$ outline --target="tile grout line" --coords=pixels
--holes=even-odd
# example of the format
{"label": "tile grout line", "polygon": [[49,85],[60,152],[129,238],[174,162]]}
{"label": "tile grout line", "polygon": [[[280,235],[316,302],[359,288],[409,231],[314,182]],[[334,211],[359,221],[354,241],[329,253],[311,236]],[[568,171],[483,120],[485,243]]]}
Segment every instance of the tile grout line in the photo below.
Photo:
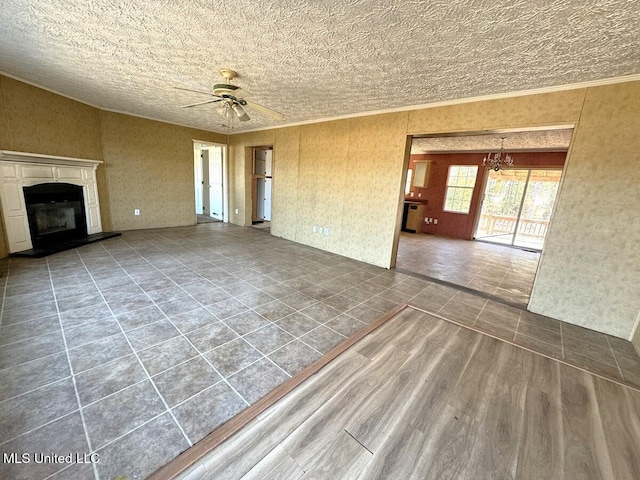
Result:
{"label": "tile grout line", "polygon": [[[240,393],[235,390],[235,388],[231,386],[228,382],[226,382],[226,379],[214,366],[205,356],[204,354],[205,353],[213,350],[226,344],[241,338],[248,344],[254,348],[256,347],[254,346],[245,339],[243,335],[241,335],[232,328],[221,318],[209,311],[209,309],[200,302],[187,291],[180,285],[176,284],[176,285],[180,288],[195,301],[201,305],[202,306],[198,308],[203,308],[209,312],[212,315],[221,323],[227,328],[228,328],[239,336],[235,338],[206,351],[204,353],[198,348],[192,343],[180,329],[176,327],[172,320],[163,312],[162,312],[170,323],[177,329],[180,333],[198,353],[214,370],[225,381],[232,390],[238,394],[241,399],[247,403],[247,405],[250,405],[243,396],[239,394]],[[167,253],[158,247],[152,242],[149,242],[153,245],[161,251],[162,251],[164,255],[166,255],[171,258],[175,261],[179,263],[184,267],[191,271],[195,274],[198,274],[185,264],[171,255],[171,254]],[[145,260],[151,266],[157,270],[168,278],[172,281],[174,281],[168,277],[168,276],[145,258]],[[251,333],[265,327],[266,325],[259,328],[246,333]],[[232,296],[230,297],[236,299],[234,295],[222,289],[226,293]],[[266,357],[259,349],[255,349],[264,357],[262,358],[266,358]],[[239,313],[226,318],[231,318],[237,315],[239,315],[244,312]],[[235,374],[243,370],[244,370],[244,368],[233,373]],[[245,305],[249,310],[249,311],[253,310],[247,305]],[[264,320],[266,320],[272,324],[274,323],[267,319]],[[212,285],[217,288],[221,288],[216,286],[212,284]],[[154,303],[155,305],[155,300],[151,299]],[[229,272],[226,273],[230,273],[232,276],[233,274]],[[199,329],[197,329],[192,330],[195,331]],[[252,362],[252,364],[254,363],[256,362]],[[256,360],[257,361],[260,359]]]}
{"label": "tile grout line", "polygon": [[[279,369],[283,371],[287,376],[292,377],[287,372],[278,365],[266,355],[264,354],[257,348],[252,344],[245,338],[244,337],[244,335],[239,335],[239,337],[244,339],[248,344],[255,349],[266,359],[273,364]],[[154,243],[151,241],[150,243],[163,252],[163,253],[182,265],[184,267],[192,271],[193,271],[190,267],[183,262],[179,260],[169,253],[168,253],[164,251]],[[297,339],[298,340],[302,343],[311,348],[322,355],[323,354],[310,345],[309,345],[298,337],[293,336],[295,340],[288,342],[272,352],[271,352],[267,355],[269,355],[273,353],[286,345],[287,345]],[[273,325],[289,334],[291,333],[277,325],[272,321],[263,317],[259,314],[259,313],[255,312],[253,313],[256,313],[266,320],[272,325]],[[335,332],[337,334],[343,337],[345,336],[341,334],[341,333],[334,330],[329,327],[328,327],[323,323],[317,322],[319,323],[318,327],[313,328],[315,329],[320,326],[324,326]],[[225,321],[226,319],[223,319],[216,316],[216,317],[221,322],[228,328],[235,332],[235,330],[228,325]],[[187,293],[187,294],[197,302],[200,303],[200,302],[188,292],[180,285],[177,286],[181,288]],[[215,368],[201,352],[201,354],[203,357],[211,366],[218,374],[219,372]],[[150,265],[161,273],[166,276],[163,272],[152,264],[147,260],[147,261]],[[310,305],[309,306],[321,303],[321,301],[316,299],[312,297],[309,297],[316,301]],[[228,292],[222,287],[223,291],[233,296],[231,297],[237,300],[237,297],[238,296],[233,295],[232,293]],[[247,332],[247,334],[250,333],[254,332],[266,327],[267,325],[266,325],[254,330],[251,332]],[[296,309],[290,305],[287,305],[290,307],[308,317],[308,315],[304,314],[304,313],[297,309]],[[232,272],[228,272],[230,271],[224,269],[224,267],[220,267],[228,273],[235,276]],[[245,304],[244,305],[248,307],[250,311],[254,311],[253,308]],[[364,283],[367,281],[361,281],[356,286]],[[244,368],[233,374],[234,375],[238,373],[243,370],[244,370]],[[283,282],[279,282],[271,277],[275,282],[279,283]],[[169,321],[173,324],[173,323],[170,318],[167,317]],[[262,291],[257,287],[253,287],[255,288],[259,291]],[[205,305],[204,308],[208,310],[208,309]],[[227,319],[233,317],[232,315],[231,317],[227,317]],[[365,302],[362,302],[357,305],[359,305]],[[197,350],[197,347],[196,350],[200,353],[198,348]],[[239,281],[244,281],[241,279],[239,279]],[[334,292],[334,294],[338,293],[340,292]],[[233,388],[230,384],[228,385],[232,388]],[[243,396],[240,397],[244,400]],[[255,272],[259,274],[261,273],[259,272]],[[179,328],[178,330],[182,333]],[[252,271],[253,269],[249,267]],[[171,280],[168,276],[167,278]],[[242,301],[238,300],[239,301],[242,303]],[[372,295],[372,297],[374,296],[376,295]],[[252,362],[252,364],[254,363],[256,362]],[[308,333],[307,331],[305,334]],[[195,348],[195,345],[193,345],[194,347]],[[127,243],[126,240],[125,243]],[[276,300],[275,297],[274,300]],[[240,394],[237,392],[236,392],[236,393]],[[176,242],[171,242],[174,243]],[[303,276],[305,275],[300,275]],[[224,342],[227,343],[229,342]],[[218,347],[213,347],[216,348]]]}
{"label": "tile grout line", "polygon": [[[71,380],[73,385],[79,412],[89,452],[93,452],[92,443],[88,431],[83,411],[72,363],[70,356],[63,324],[60,317],[60,313],[51,271],[51,267],[47,258],[45,262],[47,266],[48,273],[52,288],[52,292],[61,330],[61,335],[63,340],[64,348],[71,376]],[[97,464],[92,462],[92,467],[95,479],[100,480]]]}
{"label": "tile grout line", "polygon": [[77,249],[76,252],[88,274],[89,274],[103,301],[104,301],[121,331],[127,343],[128,344],[151,384],[154,389],[163,403],[166,409],[165,413],[169,413],[185,438],[189,446],[193,445],[186,433],[178,422],[163,396],[161,394],[151,377],[148,371],[144,365],[130,341],[116,316],[104,297],[103,293],[98,287],[93,276],[87,267],[79,251]]}
{"label": "tile grout line", "polygon": [[[244,335],[241,335],[228,325],[224,320],[220,319],[219,318],[219,322],[223,323],[224,325],[238,335],[238,337],[234,340],[238,339],[242,339],[243,340],[249,345],[257,351],[257,352],[263,357],[256,360],[242,369],[237,372],[235,372],[231,375],[228,376],[230,377],[244,370],[258,361],[262,359],[265,359],[270,362],[274,364],[277,368],[281,370],[289,377],[292,377],[278,365],[270,359],[259,349],[245,338],[245,335],[259,331],[260,330],[269,326],[275,326],[276,328],[280,328],[272,322],[270,320],[266,319],[266,320],[271,323],[269,325],[265,325],[249,332],[248,332]],[[248,401],[241,396],[241,397],[248,405],[249,406],[251,405]],[[210,365],[214,368],[212,363],[211,363],[205,358]],[[225,381],[226,377],[222,376]],[[204,354],[201,355],[204,357]],[[231,318],[233,317],[229,317],[227,318]],[[216,348],[218,347],[214,347],[214,349]],[[237,393],[240,395],[238,391]],[[229,384],[231,387],[230,383]],[[234,390],[235,392],[235,387]]]}
{"label": "tile grout line", "polygon": [[[0,348],[9,346],[17,344],[23,342],[31,341],[38,338],[55,333],[57,331],[49,331],[35,335],[6,343],[0,344]],[[5,328],[11,327],[15,325],[20,325],[25,323],[29,323],[33,321],[37,321],[38,319],[34,320],[30,320],[26,322],[21,322],[13,324],[5,325]],[[56,316],[54,315],[49,315],[44,317],[40,317],[39,319]],[[22,363],[27,363],[26,361]]]}
{"label": "tile grout line", "polygon": [[[523,317],[522,316],[522,311],[518,320],[518,325],[516,328],[516,332],[518,328],[521,321],[521,320],[524,321]],[[160,271],[160,272],[166,276],[168,275],[164,273],[164,270],[162,270],[156,267],[153,268],[155,268]],[[611,346],[611,342],[609,342],[609,347],[612,348]],[[139,427],[135,427],[137,428],[130,430],[133,431],[135,430]],[[122,435],[124,436],[131,432],[127,432],[127,434],[124,434]],[[255,270],[259,273],[262,273],[258,270]],[[187,264],[182,263],[182,265],[184,265],[186,266]],[[320,325],[324,325],[327,326],[324,323]],[[149,261],[145,259],[145,261],[149,262],[150,263]],[[172,323],[171,319],[168,320]],[[616,358],[615,355],[614,353],[614,358]],[[486,303],[485,301],[485,307],[486,305],[487,301]],[[561,334],[562,336],[562,332],[561,330]],[[562,344],[561,342],[561,346],[562,348]],[[238,372],[234,372],[234,374],[236,373]],[[196,245],[197,247],[197,244],[193,244]],[[277,283],[277,280],[273,280],[276,281]],[[180,285],[177,286],[181,287]],[[418,296],[419,294],[415,295]],[[138,285],[137,282],[136,285]],[[254,285],[253,285],[254,287],[256,286]],[[258,289],[260,288],[258,287],[257,287]],[[111,443],[110,441],[109,445]],[[140,256],[139,253],[138,255]],[[143,258],[145,257],[140,257]],[[189,268],[191,267],[186,267]],[[234,275],[236,274],[231,274]],[[6,284],[6,279],[5,282]],[[484,305],[483,308],[484,310]],[[274,323],[276,322],[271,322]],[[89,344],[84,344],[87,345]],[[120,438],[122,437],[117,437]],[[206,261],[205,259],[204,261]],[[176,338],[175,336],[174,338]],[[53,353],[52,355],[54,355]],[[155,416],[154,418],[156,418]],[[155,302],[154,303],[155,305]],[[618,367],[619,369],[619,366]]]}
{"label": "tile grout line", "polygon": [[77,409],[60,416],[48,421],[45,423],[5,440],[4,439],[0,442],[0,446],[5,445],[19,438],[27,435],[52,424],[57,421],[67,417],[79,411],[79,409]]}
{"label": "tile grout line", "polygon": [[[223,378],[223,380],[240,398],[243,401],[248,405],[251,404],[232,386],[229,383],[203,354],[191,341],[180,329],[176,327],[169,317],[163,310],[159,308],[157,303],[147,294],[147,292],[141,289],[149,299],[161,312],[165,316],[166,320],[170,322],[173,327],[178,331],[180,336],[186,340],[198,353],[213,370],[219,375]],[[192,444],[188,438],[183,430],[181,425],[180,425],[172,412],[170,412],[176,423],[187,439],[187,440],[191,446]],[[148,264],[161,273],[166,277],[173,282],[173,281],[156,267],[152,264],[144,257],[142,257]],[[185,291],[179,284],[175,284],[184,291],[195,301],[199,304],[203,305],[195,299],[190,293]],[[119,262],[112,256],[113,260],[120,266],[121,266]],[[131,277],[130,277],[139,288],[140,288],[137,282]],[[130,245],[124,240],[123,240],[125,244]],[[125,273],[130,276],[129,274],[125,269]],[[175,259],[175,258],[167,254],[171,258]],[[156,390],[155,383],[153,383]],[[164,402],[164,397],[161,397],[163,400]],[[185,266],[184,264],[181,265]]]}
{"label": "tile grout line", "polygon": [[[280,366],[278,365],[265,355],[260,352],[260,350],[256,349],[261,355],[272,363],[276,366],[282,370]],[[297,339],[301,341],[301,344],[302,343],[308,346],[308,347],[321,354],[321,352],[318,352],[317,349],[316,349],[310,345],[309,345],[302,340],[298,337],[294,337],[294,339]],[[173,337],[172,339],[169,339],[162,342],[160,342],[157,344],[155,344],[148,347],[151,348],[153,347],[172,340],[174,338],[176,338],[177,337]],[[157,323],[163,320],[159,320],[158,322],[153,322],[147,325],[142,326],[135,329],[128,330],[128,332],[131,331],[133,331],[140,328],[143,328],[154,323]],[[90,344],[101,340],[102,339],[98,339],[93,342],[89,342],[85,344],[81,345],[78,346],[73,348],[78,348],[82,346],[85,346]],[[156,267],[155,266],[153,267],[160,271],[161,275],[162,274],[170,280],[171,280],[165,273]],[[273,352],[269,352],[268,356],[269,355],[292,342],[288,342],[287,344],[283,345],[277,349]],[[245,339],[243,335],[240,335],[246,342],[254,348],[256,347],[253,345]],[[260,328],[250,331],[252,332],[247,332],[247,334],[258,330],[264,327],[260,327]],[[183,266],[185,266],[185,268],[190,268],[178,260],[176,260],[177,262],[182,263]],[[244,306],[247,306],[250,310],[251,311],[255,311],[250,306],[246,305]],[[244,369],[241,369],[233,373],[234,375],[238,373]],[[136,309],[135,311],[141,310],[149,307],[143,307],[140,309]],[[232,329],[233,330],[231,327],[229,327],[227,323],[223,321],[223,322],[227,327]],[[163,372],[168,370],[178,365],[173,365],[175,366],[171,367],[168,369],[163,370]],[[325,324],[321,323],[320,322],[318,326],[325,325],[323,326],[327,326]],[[225,342],[225,344],[230,342],[236,340],[234,339],[227,342]],[[275,322],[273,322],[267,319],[270,323],[275,324]],[[224,344],[222,344],[217,347],[214,347],[214,349],[224,345]],[[339,332],[335,332],[338,334],[342,336],[344,336]],[[284,373],[290,376],[287,372],[283,370]],[[314,304],[321,303],[320,301],[316,301],[316,303]],[[137,284],[137,282],[136,281],[132,279],[133,282]],[[118,263],[117,260],[113,259],[116,263]],[[181,362],[180,364],[185,363],[187,362],[185,360],[185,362]],[[115,334],[111,336],[119,335],[118,334],[118,333]],[[144,259],[147,263],[149,261],[145,259]],[[249,366],[256,362],[252,362]],[[92,369],[88,369],[84,371],[88,371]],[[326,327],[332,330],[331,327]],[[201,308],[203,308],[204,307],[198,307],[198,309]],[[195,309],[191,311],[193,311],[198,310],[196,309]],[[110,336],[108,337],[102,337],[105,338],[109,338]],[[240,315],[241,313],[237,314],[235,315]],[[192,358],[188,360],[187,361],[192,360]],[[158,374],[162,373],[162,372],[158,372]],[[302,313],[303,312],[297,311],[300,313]],[[179,284],[178,287],[181,287]],[[188,312],[183,312],[186,313],[190,313]],[[222,320],[224,319],[220,319],[218,320]],[[97,367],[93,367],[91,368],[95,368]],[[223,377],[221,376],[221,378],[225,378]],[[121,265],[120,268],[122,269]],[[232,296],[234,295],[231,296],[234,298],[236,298]],[[306,314],[302,314],[305,315],[306,317]],[[230,318],[234,317],[232,316],[233,317],[228,317]],[[361,282],[359,283],[364,283],[362,282]],[[128,312],[127,312],[125,313],[130,313]],[[286,333],[291,333],[289,332],[288,332]],[[136,383],[141,383],[139,382],[138,382]],[[126,387],[124,388],[129,388],[127,387]],[[120,391],[124,389],[119,390]],[[126,275],[126,270],[125,273]],[[256,311],[255,313],[257,313]],[[91,323],[90,321],[89,323]],[[317,328],[316,326],[315,328]],[[308,333],[307,331],[306,333]],[[213,350],[212,348],[211,350]],[[121,358],[120,356],[119,358]],[[94,401],[93,403],[95,403]],[[107,253],[108,255],[108,252]],[[124,269],[123,270],[124,272]],[[153,302],[153,299],[152,300]]]}
{"label": "tile grout line", "polygon": [[[47,335],[51,335],[58,332],[52,331],[31,337],[22,339],[17,341],[5,344],[0,345],[0,347],[4,347],[13,345],[24,342],[32,341],[39,338]],[[70,348],[70,350],[82,347],[103,339],[111,337],[118,334],[108,335],[99,339],[90,341],[86,343],[80,344]],[[67,330],[71,330],[77,328],[86,326],[98,322],[107,318],[101,318],[94,321],[87,322],[73,327],[67,327]],[[14,366],[22,365],[47,356],[54,355],[55,353],[24,362]],[[7,369],[12,367],[6,367]],[[0,369],[1,371],[5,369]]]}
{"label": "tile grout line", "polygon": [[[32,393],[36,391],[67,379],[72,378],[72,375],[68,375],[58,379],[42,385],[27,391],[18,394],[11,397],[8,397],[2,400],[0,400],[0,404],[23,396]],[[51,355],[59,355],[65,352],[61,351]],[[45,356],[40,358],[46,358]]]}
{"label": "tile grout line", "polygon": [[[225,344],[229,343],[238,339],[242,339],[244,341],[258,352],[262,357],[252,362],[243,368],[226,377],[219,372],[209,360],[205,357],[204,353],[200,352],[199,349],[196,349],[209,365],[221,376],[222,380],[224,380],[228,382],[226,382],[240,397],[248,406],[252,405],[233,387],[227,380],[228,378],[239,373],[243,371],[247,368],[256,363],[262,359],[264,359],[268,361],[274,365],[286,375],[290,378],[292,376],[283,369],[278,365],[259,349],[254,346],[250,341],[244,337],[247,335],[256,332],[271,325],[275,326],[280,329],[275,323],[268,319],[267,319],[256,312],[254,312],[252,308],[245,304],[244,305],[249,309],[248,311],[255,313],[266,320],[270,324],[264,325],[256,329],[250,331],[244,334],[241,334],[228,325],[225,320],[232,318],[238,315],[242,315],[243,312],[231,316],[224,319],[217,317],[214,313],[210,312],[216,319],[226,327],[238,335],[238,337],[225,343],[206,351],[205,353],[213,350]],[[190,268],[178,260],[176,260],[185,267]],[[237,297],[231,294],[233,298],[237,300]],[[209,311],[206,306],[202,307]],[[191,297],[196,301],[195,297]],[[177,330],[182,333],[180,329]],[[291,343],[290,341],[286,344]],[[170,323],[172,321],[169,319]],[[225,291],[226,293],[230,293]],[[242,303],[239,299],[240,303]]]}
{"label": "tile grout line", "polygon": [[[147,420],[141,424],[111,440],[103,445],[98,449],[94,452],[97,452],[104,449],[110,445],[123,438],[135,431],[141,428],[166,414],[166,412],[162,412],[158,414]],[[60,472],[55,472],[58,473]]]}

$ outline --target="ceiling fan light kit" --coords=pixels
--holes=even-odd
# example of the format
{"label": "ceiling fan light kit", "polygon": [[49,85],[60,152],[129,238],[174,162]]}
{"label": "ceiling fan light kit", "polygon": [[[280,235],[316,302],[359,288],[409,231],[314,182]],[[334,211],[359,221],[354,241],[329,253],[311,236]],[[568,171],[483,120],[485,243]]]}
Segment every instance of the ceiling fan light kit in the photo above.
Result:
{"label": "ceiling fan light kit", "polygon": [[244,97],[251,96],[249,92],[243,90],[239,87],[230,83],[230,81],[238,76],[237,72],[226,68],[220,70],[220,74],[227,80],[227,83],[220,83],[213,86],[212,92],[208,92],[178,87],[174,88],[195,93],[207,95],[214,97],[213,99],[194,103],[182,106],[182,108],[189,108],[214,103],[219,103],[220,105],[216,107],[216,112],[231,121],[231,110],[236,118],[241,121],[249,121],[250,117],[243,107],[247,107],[257,112],[277,120],[284,120],[284,115],[269,108],[256,103],[245,100]]}

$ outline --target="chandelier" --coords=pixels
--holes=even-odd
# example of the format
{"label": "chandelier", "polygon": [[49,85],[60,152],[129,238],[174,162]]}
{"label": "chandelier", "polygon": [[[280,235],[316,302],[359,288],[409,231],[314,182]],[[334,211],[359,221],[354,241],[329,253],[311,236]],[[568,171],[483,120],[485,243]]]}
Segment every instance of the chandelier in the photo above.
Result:
{"label": "chandelier", "polygon": [[509,154],[504,152],[504,141],[506,137],[501,137],[502,143],[500,149],[497,153],[492,154],[490,153],[483,159],[482,164],[483,167],[488,167],[493,170],[497,172],[501,169],[506,169],[513,166],[513,158]]}

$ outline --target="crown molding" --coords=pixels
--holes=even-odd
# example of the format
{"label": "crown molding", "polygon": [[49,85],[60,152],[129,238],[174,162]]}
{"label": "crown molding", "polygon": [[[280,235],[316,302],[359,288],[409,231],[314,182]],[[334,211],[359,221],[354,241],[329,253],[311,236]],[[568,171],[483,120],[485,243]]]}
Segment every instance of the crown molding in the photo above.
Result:
{"label": "crown molding", "polygon": [[235,133],[204,129],[200,127],[184,124],[171,122],[166,120],[141,115],[125,111],[112,109],[88,102],[24,79],[0,70],[0,74],[12,79],[89,106],[103,111],[131,116],[153,121],[229,136],[255,132],[341,120],[383,114],[403,112],[463,104],[541,94],[624,83],[636,81],[640,81],[640,74],[635,74],[561,85],[472,97],[462,98],[429,103],[355,113],[298,122],[294,122],[276,126],[262,127],[254,129],[243,130]]}
{"label": "crown molding", "polygon": [[32,86],[63,97],[88,106],[98,109],[104,109],[97,104],[92,104],[88,102],[69,95],[46,87],[41,85],[34,82],[29,81],[22,78],[6,72],[0,70],[0,75],[2,75],[25,84]]}
{"label": "crown molding", "polygon": [[235,135],[260,131],[319,123],[374,115],[403,112],[447,106],[526,96],[595,87],[636,81],[640,81],[640,74],[631,74],[633,75],[622,76],[563,85],[524,90],[479,96],[448,100],[437,102],[402,107],[349,114],[333,117],[327,117],[319,119],[291,123],[274,127],[266,127],[242,131],[231,135]]}

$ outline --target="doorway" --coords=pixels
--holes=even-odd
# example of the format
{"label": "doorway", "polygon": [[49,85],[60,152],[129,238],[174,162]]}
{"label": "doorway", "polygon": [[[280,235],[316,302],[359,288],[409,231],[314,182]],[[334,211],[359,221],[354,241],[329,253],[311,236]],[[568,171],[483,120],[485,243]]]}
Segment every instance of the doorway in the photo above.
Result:
{"label": "doorway", "polygon": [[195,197],[195,208],[197,223],[209,223],[219,221],[227,221],[226,203],[227,192],[226,179],[226,146],[218,144],[194,141],[194,175]]}
{"label": "doorway", "polygon": [[479,240],[541,251],[543,247],[559,186],[562,173],[562,169],[514,169],[496,171],[490,170],[486,180],[481,209],[474,239]]}
{"label": "doorway", "polygon": [[252,189],[252,224],[255,226],[268,228],[271,220],[271,205],[272,193],[273,171],[273,150],[272,146],[252,148],[253,166]]}
{"label": "doorway", "polygon": [[[405,194],[398,212],[404,212],[413,207],[419,214],[411,229],[404,228],[411,220],[409,214],[398,221],[397,252],[394,264],[398,271],[409,273],[442,283],[465,287],[521,307],[527,306],[554,206],[573,130],[569,125],[542,129],[414,136],[406,163]],[[501,149],[502,137],[506,137],[503,148],[514,158],[514,166],[496,171],[482,166],[484,157]],[[417,183],[414,178],[422,165],[428,165],[426,177]]]}

